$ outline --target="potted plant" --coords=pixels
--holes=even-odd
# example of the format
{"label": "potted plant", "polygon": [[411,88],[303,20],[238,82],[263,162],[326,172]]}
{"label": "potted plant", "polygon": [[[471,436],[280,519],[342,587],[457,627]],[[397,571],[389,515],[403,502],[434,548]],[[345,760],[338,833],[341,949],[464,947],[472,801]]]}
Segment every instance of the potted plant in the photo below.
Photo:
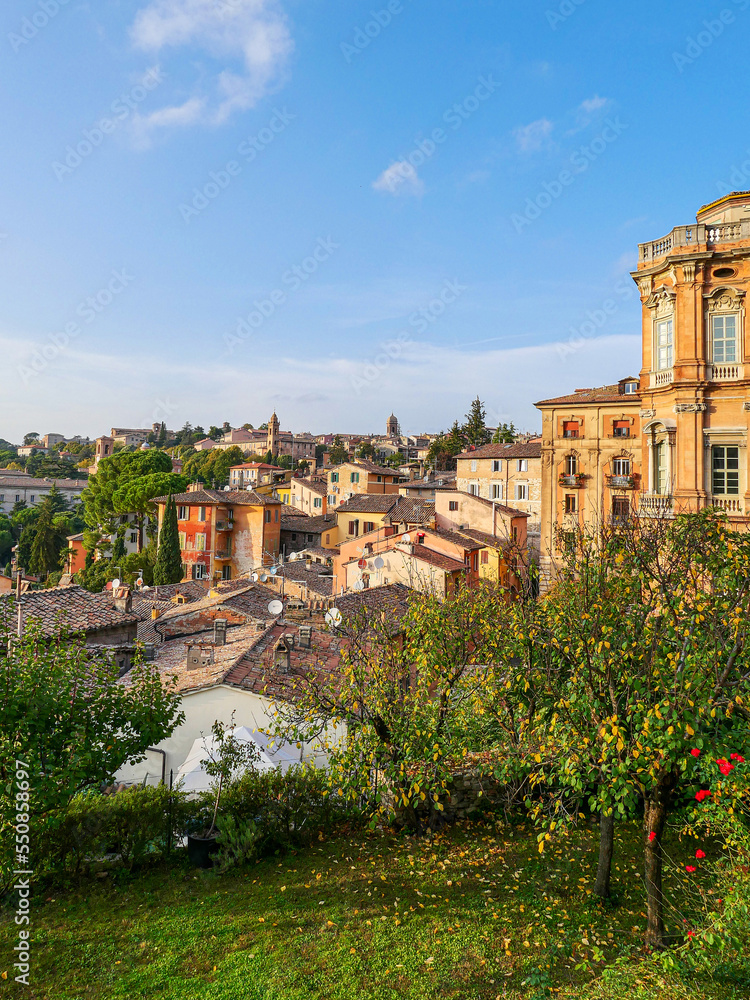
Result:
{"label": "potted plant", "polygon": [[259,752],[255,744],[237,738],[235,731],[234,713],[232,713],[232,720],[229,726],[217,720],[212,725],[212,746],[207,745],[204,738],[204,746],[207,756],[201,762],[204,769],[209,776],[215,780],[215,796],[210,827],[197,835],[188,834],[188,856],[193,865],[200,868],[209,868],[212,864],[212,857],[219,849],[217,838],[218,832],[216,824],[222,793],[226,784],[230,781],[235,772],[249,768],[259,759]]}

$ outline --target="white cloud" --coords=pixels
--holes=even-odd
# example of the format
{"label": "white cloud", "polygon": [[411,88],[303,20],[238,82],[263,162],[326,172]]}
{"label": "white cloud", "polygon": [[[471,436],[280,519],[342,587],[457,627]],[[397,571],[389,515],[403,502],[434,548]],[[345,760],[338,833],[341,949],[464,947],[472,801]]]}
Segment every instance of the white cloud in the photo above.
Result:
{"label": "white cloud", "polygon": [[599,97],[597,94],[592,98],[586,99],[581,103],[580,107],[582,111],[588,114],[591,114],[605,107],[609,103],[608,99]]}
{"label": "white cloud", "polygon": [[516,127],[513,133],[519,150],[524,153],[529,153],[539,151],[549,143],[554,124],[549,119],[543,118],[532,122],[528,125]]}
{"label": "white cloud", "polygon": [[573,116],[575,124],[568,130],[567,135],[573,135],[581,131],[586,128],[597,118],[599,113],[608,109],[612,103],[609,99],[594,95],[593,97],[585,99],[574,109]]}
{"label": "white cloud", "polygon": [[179,105],[165,107],[139,118],[138,127],[143,135],[153,129],[199,123],[222,124],[235,111],[252,107],[278,83],[293,47],[286,20],[278,0],[153,0],[137,12],[131,30],[131,37],[136,47],[156,54],[167,48],[191,47],[203,50],[220,63],[213,75],[202,76],[202,91]]}
{"label": "white cloud", "polygon": [[373,183],[373,189],[395,195],[422,195],[424,191],[424,184],[418,176],[416,169],[407,161],[397,161],[387,168]]}

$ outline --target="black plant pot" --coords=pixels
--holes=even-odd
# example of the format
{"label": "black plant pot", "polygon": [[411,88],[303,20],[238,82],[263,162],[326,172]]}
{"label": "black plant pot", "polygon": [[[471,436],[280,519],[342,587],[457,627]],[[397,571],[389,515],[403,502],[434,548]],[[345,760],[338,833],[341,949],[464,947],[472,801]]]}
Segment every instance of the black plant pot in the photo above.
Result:
{"label": "black plant pot", "polygon": [[219,850],[219,845],[215,834],[209,837],[201,837],[188,835],[188,856],[192,866],[205,869],[212,867],[212,855],[216,854]]}

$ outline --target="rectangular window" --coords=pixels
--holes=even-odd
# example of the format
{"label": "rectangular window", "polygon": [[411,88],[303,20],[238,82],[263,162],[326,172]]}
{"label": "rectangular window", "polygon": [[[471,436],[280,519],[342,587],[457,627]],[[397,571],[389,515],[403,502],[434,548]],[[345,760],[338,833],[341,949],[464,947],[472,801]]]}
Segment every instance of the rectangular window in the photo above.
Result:
{"label": "rectangular window", "polygon": [[666,450],[666,445],[663,441],[656,444],[653,449],[654,473],[654,482],[656,489],[656,493],[660,495],[667,495],[667,489]]}
{"label": "rectangular window", "polygon": [[479,483],[470,483],[469,486],[469,493],[475,496],[479,496]]}
{"label": "rectangular window", "polygon": [[186,506],[178,506],[178,520],[189,520],[189,508]]}
{"label": "rectangular window", "polygon": [[503,484],[499,483],[492,483],[490,489],[490,499],[497,500],[503,500]]}
{"label": "rectangular window", "polygon": [[296,543],[297,537],[296,533],[292,533],[291,536],[291,540]]}
{"label": "rectangular window", "polygon": [[268,509],[266,509],[265,514],[265,523],[270,523],[271,519],[271,511]]}
{"label": "rectangular window", "polygon": [[275,507],[274,518],[274,520],[277,524],[279,521],[279,509]]}
{"label": "rectangular window", "polygon": [[315,539],[313,534],[307,534],[307,543],[313,543]]}
{"label": "rectangular window", "polygon": [[322,508],[322,497],[315,497],[313,501],[313,507],[316,508]]}
{"label": "rectangular window", "polygon": [[208,573],[207,568],[204,564],[200,563],[195,563],[193,566],[193,580],[202,580],[208,578]]}
{"label": "rectangular window", "polygon": [[565,495],[564,502],[564,510],[566,514],[572,514],[576,513],[577,507],[577,498],[575,494],[570,495]]}
{"label": "rectangular window", "polygon": [[199,515],[198,520],[202,522],[206,522],[206,508],[202,505],[199,509]]}
{"label": "rectangular window", "polygon": [[197,533],[195,536],[195,547],[197,551],[205,551],[206,535],[203,533]]}
{"label": "rectangular window", "polygon": [[517,460],[517,472],[524,472],[528,471],[528,460],[524,459],[519,459],[521,460]]}
{"label": "rectangular window", "polygon": [[15,496],[15,502],[20,502],[20,496],[21,495],[17,494]]}
{"label": "rectangular window", "polygon": [[566,456],[564,465],[565,469],[564,474],[569,476],[578,474],[578,466],[577,457],[573,455],[569,456]]}
{"label": "rectangular window", "polygon": [[355,473],[351,473],[350,478],[351,483],[359,483],[360,476],[358,472],[353,472]]}
{"label": "rectangular window", "polygon": [[132,544],[136,544],[138,540],[138,533],[136,532],[131,532],[130,535],[130,543]]}
{"label": "rectangular window", "polygon": [[35,502],[35,495],[31,494],[33,495],[30,495],[30,502],[33,503]]}
{"label": "rectangular window", "polygon": [[339,482],[339,474],[337,473],[331,473],[331,483],[335,483]]}
{"label": "rectangular window", "polygon": [[487,550],[483,550],[481,554],[481,563],[484,565],[488,564],[489,560],[489,553]]}
{"label": "rectangular window", "polygon": [[630,476],[630,460],[626,458],[615,458],[612,463],[613,475],[618,476]]}
{"label": "rectangular window", "polygon": [[350,536],[354,536],[358,535],[358,520],[348,521],[348,533]]}
{"label": "rectangular window", "polygon": [[612,503],[612,520],[614,524],[625,524],[629,520],[630,510],[630,503],[627,497],[614,497]]}
{"label": "rectangular window", "polygon": [[628,421],[624,420],[615,420],[613,423],[613,436],[618,437],[630,437],[630,425]]}
{"label": "rectangular window", "polygon": [[457,511],[459,506],[457,501],[449,501],[449,511]]}
{"label": "rectangular window", "polygon": [[376,482],[380,483],[381,481],[382,483],[382,477],[381,475],[377,475],[376,478]]}
{"label": "rectangular window", "polygon": [[493,460],[492,467],[492,471],[496,473],[502,471],[502,460]]}
{"label": "rectangular window", "polygon": [[714,495],[739,495],[739,448],[735,446],[713,446],[712,451],[712,491]]}
{"label": "rectangular window", "polygon": [[661,321],[656,324],[656,354],[657,370],[666,370],[672,368],[673,362],[673,321],[671,319]]}
{"label": "rectangular window", "polygon": [[737,359],[737,317],[734,315],[712,316],[712,362],[717,363],[734,363]]}
{"label": "rectangular window", "polygon": [[222,580],[231,580],[231,566],[226,565],[222,567]]}
{"label": "rectangular window", "polygon": [[183,550],[186,548],[186,536],[185,532],[179,532],[179,541],[180,549]]}
{"label": "rectangular window", "polygon": [[471,460],[471,471],[476,473],[477,469],[477,460]]}
{"label": "rectangular window", "polygon": [[363,522],[363,532],[366,533],[375,530],[375,522]]}
{"label": "rectangular window", "polygon": [[575,438],[579,437],[579,432],[580,426],[578,421],[563,421],[563,437],[568,438]]}
{"label": "rectangular window", "polygon": [[515,489],[515,500],[528,500],[528,484],[516,484]]}

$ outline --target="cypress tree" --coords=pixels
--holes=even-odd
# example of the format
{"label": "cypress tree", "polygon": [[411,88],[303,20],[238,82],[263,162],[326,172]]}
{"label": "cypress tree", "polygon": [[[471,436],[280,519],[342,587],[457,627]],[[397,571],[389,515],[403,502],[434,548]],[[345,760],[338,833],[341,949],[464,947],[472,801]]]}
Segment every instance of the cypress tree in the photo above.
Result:
{"label": "cypress tree", "polygon": [[159,535],[158,551],[154,571],[154,585],[162,585],[178,583],[182,580],[183,572],[178,529],[176,504],[170,493]]}

